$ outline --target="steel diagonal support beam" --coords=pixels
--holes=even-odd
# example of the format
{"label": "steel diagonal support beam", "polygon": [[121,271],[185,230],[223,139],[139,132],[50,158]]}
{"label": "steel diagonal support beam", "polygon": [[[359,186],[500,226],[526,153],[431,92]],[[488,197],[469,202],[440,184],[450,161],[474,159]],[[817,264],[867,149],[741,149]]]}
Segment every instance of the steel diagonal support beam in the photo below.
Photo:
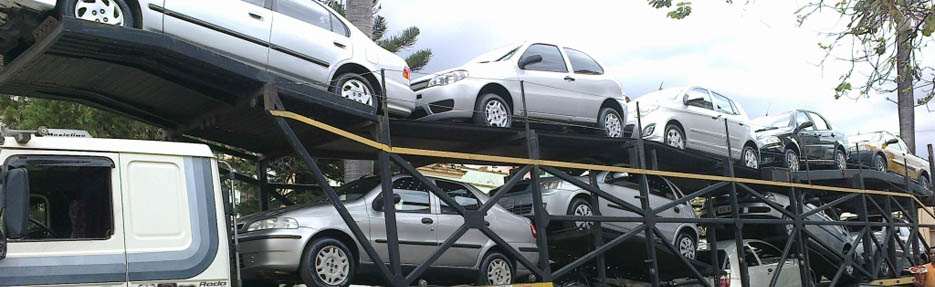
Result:
{"label": "steel diagonal support beam", "polygon": [[653,226],[652,231],[653,232],[663,240],[660,240],[663,244],[669,251],[674,253],[679,258],[681,262],[687,266],[692,273],[694,277],[702,282],[704,286],[708,287],[712,287],[707,281],[705,277],[696,269],[688,259],[681,255],[679,251],[667,240],[663,239],[665,238],[661,231],[657,228]]}
{"label": "steel diagonal support beam", "polygon": [[572,262],[553,272],[554,277],[558,278],[577,268],[600,255],[630,239],[641,232],[645,231],[646,224],[641,224],[632,230],[608,242],[592,251],[585,254]]}
{"label": "steel diagonal support beam", "polygon": [[544,207],[542,205],[542,198],[541,187],[539,181],[539,176],[540,170],[538,166],[533,166],[533,170],[531,176],[531,181],[530,188],[532,189],[533,199],[533,207],[536,233],[538,236],[536,237],[537,245],[540,249],[539,267],[542,269],[543,273],[541,277],[544,282],[552,281],[553,278],[549,261],[548,248],[541,248],[548,246],[546,226],[549,224],[549,219]]}
{"label": "steel diagonal support beam", "polygon": [[[884,254],[888,254],[888,245],[891,238],[888,237],[884,239],[882,243],[874,236],[868,236],[871,240],[869,245],[865,240],[864,246],[871,245],[876,246],[877,250],[875,255],[882,255],[884,256],[877,256],[874,258],[880,258],[880,264],[887,264],[892,270],[896,270],[895,263],[891,261],[889,257]],[[874,264],[873,267],[878,269],[879,265],[878,264]],[[865,236],[870,233],[866,231]],[[869,228],[865,230],[870,230]]]}
{"label": "steel diagonal support beam", "polygon": [[[391,154],[392,160],[405,171],[413,177],[417,179],[443,202],[449,206],[447,207],[453,208],[460,216],[467,216],[468,212],[464,207],[459,204],[445,192],[440,189],[435,183],[424,176],[415,168],[406,161],[397,155]],[[482,212],[486,215],[486,210]]]}
{"label": "steel diagonal support beam", "polygon": [[852,199],[858,196],[860,194],[848,194],[833,201],[829,203],[823,205],[815,209],[809,211],[802,214],[803,217],[808,217],[833,207],[848,200]]}
{"label": "steel diagonal support beam", "polygon": [[730,183],[724,182],[721,182],[714,184],[697,191],[688,195],[686,195],[679,199],[675,201],[670,202],[659,207],[653,210],[653,213],[657,214],[689,201],[692,199],[699,197],[704,196],[720,188],[727,186]]}
{"label": "steel diagonal support beam", "polygon": [[782,273],[784,265],[792,249],[794,241],[794,237],[797,236],[798,230],[793,230],[793,234],[790,234],[790,236],[787,240],[783,250],[775,272],[770,280],[769,287],[774,287],[778,281],[779,275]]}
{"label": "steel diagonal support beam", "polygon": [[[538,266],[527,259],[507,242],[501,238],[501,237],[486,226],[482,226],[479,230],[489,238],[495,242],[497,246],[502,248],[502,250],[506,251],[510,257],[515,259],[528,268],[531,272],[544,278],[545,274],[545,270],[539,268]],[[549,281],[551,279],[542,279],[545,281]],[[538,249],[542,249],[541,245]]]}
{"label": "steel diagonal support beam", "polygon": [[498,189],[499,191],[490,198],[488,200],[479,210],[486,213],[503,197],[508,193],[507,191],[511,189],[528,173],[532,170],[532,166],[524,166],[515,174],[502,186]]}
{"label": "steel diagonal support beam", "polygon": [[786,216],[793,217],[794,215],[783,207],[776,203],[768,199],[761,193],[754,190],[745,184],[737,183],[737,185],[753,196],[760,200],[764,203],[770,206],[770,207]]}
{"label": "steel diagonal support beam", "polygon": [[[606,265],[604,254],[600,254],[596,260],[597,269],[599,282],[599,286],[607,286]],[[604,244],[603,239],[602,222],[594,222],[592,228],[594,228],[592,242],[595,248]],[[590,200],[594,215],[598,217],[602,217],[602,213],[600,207],[600,201],[597,194],[591,193]],[[597,174],[593,169],[589,173],[589,182],[591,186],[599,189],[599,186],[597,178]]]}
{"label": "steel diagonal support beam", "polygon": [[546,166],[540,166],[541,169],[563,180],[597,195],[606,199],[611,202],[639,215],[646,215],[643,209],[635,206],[593,186],[584,183],[575,177],[569,175],[554,168]]}
{"label": "steel diagonal support beam", "polygon": [[[864,262],[870,262],[874,269],[872,278],[877,279],[878,277],[876,273],[879,269],[876,264],[874,258],[876,257],[872,257],[872,235],[866,232],[863,232],[863,243],[864,241],[863,248]],[[860,198],[860,214],[858,214],[858,218],[864,223],[863,231],[872,230],[870,223],[867,216],[868,215],[867,200],[867,195],[861,193]]]}
{"label": "steel diagonal support beam", "polygon": [[408,274],[405,278],[406,286],[411,286],[414,281],[418,278],[438,259],[449,249],[470,229],[466,224],[462,224],[454,233],[447,238],[444,242],[429,258]]}
{"label": "steel diagonal support beam", "polygon": [[[789,194],[790,201],[793,211],[793,223],[795,234],[796,249],[799,255],[800,282],[802,286],[812,286],[814,281],[819,281],[820,277],[816,278],[810,278],[814,276],[818,275],[810,273],[810,262],[806,245],[807,235],[802,232],[804,226],[802,223],[801,211],[803,210],[802,203],[799,199],[798,190],[793,187],[790,187]],[[791,172],[787,171],[787,177],[791,183]]]}
{"label": "steel diagonal support beam", "polygon": [[286,137],[293,150],[301,157],[311,171],[314,178],[322,187],[322,189],[329,200],[338,212],[342,219],[352,231],[352,234],[370,258],[375,264],[381,274],[387,282],[394,282],[395,275],[389,270],[369,241],[341,201],[333,189],[326,183],[328,182],[314,160],[305,148],[295,133],[283,117],[272,117]]}

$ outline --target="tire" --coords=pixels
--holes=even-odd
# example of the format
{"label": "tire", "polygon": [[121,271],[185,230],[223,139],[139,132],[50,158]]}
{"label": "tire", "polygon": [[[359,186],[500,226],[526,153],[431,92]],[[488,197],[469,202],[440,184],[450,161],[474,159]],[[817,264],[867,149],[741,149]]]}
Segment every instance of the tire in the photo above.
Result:
{"label": "tire", "polygon": [[[589,200],[585,198],[579,197],[572,200],[568,207],[567,215],[584,216],[593,216],[593,209]],[[572,222],[567,222],[569,228],[574,228],[578,230],[589,230],[593,226],[593,222],[587,221],[574,221]]]}
{"label": "tire", "polygon": [[516,274],[515,267],[510,259],[501,253],[496,251],[490,251],[483,259],[480,266],[481,267],[478,280],[478,285],[508,285],[513,283],[513,277]]}
{"label": "tire", "polygon": [[759,157],[756,149],[750,145],[746,145],[743,149],[742,154],[741,161],[746,167],[754,169],[759,169]]}
{"label": "tire", "polygon": [[64,0],[63,12],[65,16],[73,17],[77,18],[109,25],[128,27],[140,27],[137,17],[133,13],[127,0]]}
{"label": "tire", "polygon": [[877,154],[873,156],[872,166],[875,170],[883,172],[887,172],[888,170],[886,157],[881,154]]}
{"label": "tire", "polygon": [[676,240],[676,247],[679,251],[679,255],[689,259],[695,259],[697,251],[697,244],[695,239],[693,235],[686,231],[682,231],[677,235]]}
{"label": "tire", "polygon": [[[356,262],[348,247],[341,241],[331,238],[326,237],[317,239],[308,246],[303,254],[299,269],[300,277],[306,286],[327,287],[345,287],[350,285],[356,270]],[[322,272],[317,271],[321,267]]]}
{"label": "tire", "polygon": [[845,152],[840,149],[835,149],[834,156],[834,161],[835,167],[839,170],[843,170],[847,169],[847,158]]}
{"label": "tire", "polygon": [[790,148],[786,148],[784,154],[783,167],[787,168],[792,172],[796,172],[800,170],[801,161],[797,152]]}
{"label": "tire", "polygon": [[379,101],[377,97],[376,91],[370,82],[362,76],[355,73],[344,73],[337,77],[334,82],[335,84],[332,90],[336,95],[358,103],[366,105],[371,107],[374,114],[379,110],[380,105],[378,105]]}
{"label": "tire", "polygon": [[929,175],[922,173],[924,174],[921,174],[918,180],[919,185],[921,185],[922,186],[924,190],[930,190],[930,188],[931,184],[929,179]]}
{"label": "tire", "polygon": [[664,137],[664,143],[669,146],[677,148],[681,150],[685,150],[686,144],[686,139],[684,130],[680,127],[674,124],[670,124],[666,126]]}
{"label": "tire", "polygon": [[512,111],[506,100],[498,94],[489,93],[480,97],[475,104],[475,110],[473,118],[473,122],[479,125],[495,127],[508,128],[512,126]]}
{"label": "tire", "polygon": [[619,111],[611,107],[603,107],[599,112],[598,118],[597,120],[598,126],[601,130],[603,135],[612,138],[619,138],[623,137],[623,133],[624,123]]}

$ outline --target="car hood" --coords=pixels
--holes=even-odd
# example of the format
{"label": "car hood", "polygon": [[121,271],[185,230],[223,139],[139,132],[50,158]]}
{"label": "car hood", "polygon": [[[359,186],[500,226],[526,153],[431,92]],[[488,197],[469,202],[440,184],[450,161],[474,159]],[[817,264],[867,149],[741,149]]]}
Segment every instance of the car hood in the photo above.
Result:
{"label": "car hood", "polygon": [[794,130],[794,128],[788,127],[786,128],[782,128],[770,129],[759,131],[756,132],[757,136],[757,139],[760,139],[768,137],[778,137],[791,134]]}
{"label": "car hood", "polygon": [[468,63],[457,67],[444,70],[412,80],[415,82],[427,81],[438,75],[457,70],[464,70],[468,71],[469,77],[474,78],[503,79],[507,79],[516,77],[516,72],[512,65],[514,63],[510,61],[501,61],[497,62],[478,62]]}
{"label": "car hood", "polygon": [[300,205],[296,205],[260,212],[249,215],[239,220],[241,222],[248,223],[263,219],[272,218],[293,213],[303,213],[309,210],[314,210],[331,207],[331,203],[326,199],[324,200],[320,200],[305,204]]}

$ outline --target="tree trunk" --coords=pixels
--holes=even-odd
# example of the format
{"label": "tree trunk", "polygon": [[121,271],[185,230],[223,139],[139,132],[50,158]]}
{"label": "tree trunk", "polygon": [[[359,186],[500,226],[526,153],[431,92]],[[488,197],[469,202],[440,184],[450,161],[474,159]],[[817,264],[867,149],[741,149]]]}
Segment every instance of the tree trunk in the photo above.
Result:
{"label": "tree trunk", "polygon": [[347,0],[346,11],[347,19],[360,30],[369,38],[372,36],[373,24],[373,0]]}
{"label": "tree trunk", "polygon": [[897,100],[900,134],[912,153],[915,153],[915,123],[914,110],[915,104],[913,92],[913,82],[911,56],[912,54],[912,30],[907,19],[898,24],[898,30],[896,39],[897,43],[897,60],[896,64],[897,70]]}

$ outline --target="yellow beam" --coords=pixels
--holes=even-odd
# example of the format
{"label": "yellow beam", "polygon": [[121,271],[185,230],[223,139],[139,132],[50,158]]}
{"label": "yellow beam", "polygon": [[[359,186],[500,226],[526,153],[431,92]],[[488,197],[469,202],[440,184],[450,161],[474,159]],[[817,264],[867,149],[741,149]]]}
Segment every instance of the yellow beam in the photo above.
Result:
{"label": "yellow beam", "polygon": [[913,277],[902,277],[904,278],[886,279],[877,280],[870,282],[870,285],[877,286],[905,286],[913,284]]}

